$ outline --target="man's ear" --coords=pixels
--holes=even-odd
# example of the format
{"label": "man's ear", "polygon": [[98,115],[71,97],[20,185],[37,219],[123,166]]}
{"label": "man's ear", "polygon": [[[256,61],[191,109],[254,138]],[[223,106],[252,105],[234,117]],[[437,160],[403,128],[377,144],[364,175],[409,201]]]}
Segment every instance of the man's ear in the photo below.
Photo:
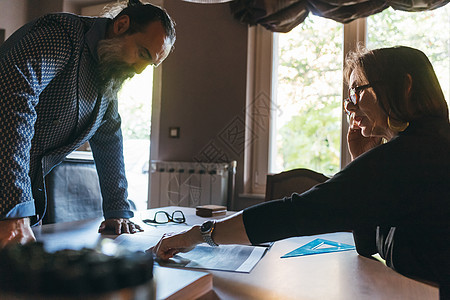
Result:
{"label": "man's ear", "polygon": [[118,18],[118,19],[114,21],[113,26],[113,32],[114,36],[120,35],[126,32],[128,29],[130,25],[130,19],[128,15],[123,15]]}

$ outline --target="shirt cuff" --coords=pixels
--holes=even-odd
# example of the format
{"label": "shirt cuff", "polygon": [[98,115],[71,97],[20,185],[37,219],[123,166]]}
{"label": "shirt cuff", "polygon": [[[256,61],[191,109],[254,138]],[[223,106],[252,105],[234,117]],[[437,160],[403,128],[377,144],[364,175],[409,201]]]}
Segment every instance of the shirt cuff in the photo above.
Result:
{"label": "shirt cuff", "polygon": [[4,219],[8,219],[21,218],[30,217],[36,215],[35,204],[34,206],[34,201],[27,201],[18,204],[12,209],[7,213]]}

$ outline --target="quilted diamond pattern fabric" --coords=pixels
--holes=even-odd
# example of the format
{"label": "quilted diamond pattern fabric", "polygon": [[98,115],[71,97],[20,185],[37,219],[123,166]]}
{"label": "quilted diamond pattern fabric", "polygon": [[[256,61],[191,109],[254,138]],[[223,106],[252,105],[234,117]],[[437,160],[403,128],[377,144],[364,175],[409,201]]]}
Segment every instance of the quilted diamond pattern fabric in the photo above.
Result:
{"label": "quilted diamond pattern fabric", "polygon": [[133,217],[127,198],[127,183],[124,170],[122,136],[120,128],[121,122],[117,107],[117,99],[108,99],[99,94],[99,85],[96,77],[98,64],[96,50],[97,42],[105,35],[108,19],[102,18],[87,18],[63,13],[47,15],[24,26],[9,38],[0,48],[0,219],[38,215],[42,217],[45,212],[45,189],[43,177],[47,174],[71,152],[88,140],[93,151],[102,192],[104,217]]}

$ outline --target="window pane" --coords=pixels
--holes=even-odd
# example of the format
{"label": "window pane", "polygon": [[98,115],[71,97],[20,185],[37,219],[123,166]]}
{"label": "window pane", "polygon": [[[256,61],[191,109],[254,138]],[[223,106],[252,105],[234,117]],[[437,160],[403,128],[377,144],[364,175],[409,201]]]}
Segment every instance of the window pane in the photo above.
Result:
{"label": "window pane", "polygon": [[372,16],[367,19],[368,31],[368,43],[367,45],[369,49],[399,45],[408,46],[419,49],[427,55],[433,65],[448,103],[450,96],[450,29],[450,4],[446,6],[430,11],[410,13],[412,12],[395,11],[391,8],[387,9],[380,13]]}
{"label": "window pane", "polygon": [[153,67],[147,67],[141,74],[137,74],[132,78],[125,82],[119,93],[119,111],[122,121],[122,131],[124,142],[124,155],[126,174],[128,181],[128,198],[132,200],[136,205],[138,209],[147,209],[148,189],[148,173],[150,146],[150,131],[151,115],[152,93],[153,71]]}
{"label": "window pane", "polygon": [[275,94],[276,100],[276,106],[274,110],[271,141],[271,165],[269,169],[273,173],[295,168],[308,168],[326,174],[333,174],[339,171],[340,159],[340,145],[342,105],[342,73],[343,25],[334,21],[310,15],[303,23],[288,33],[278,35],[278,65],[274,68],[277,81]]}

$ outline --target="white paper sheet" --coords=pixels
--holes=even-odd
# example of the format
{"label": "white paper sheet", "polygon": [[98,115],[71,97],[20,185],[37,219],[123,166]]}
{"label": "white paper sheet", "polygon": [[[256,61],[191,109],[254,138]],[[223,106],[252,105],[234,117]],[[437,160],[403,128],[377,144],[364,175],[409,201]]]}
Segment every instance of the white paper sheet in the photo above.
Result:
{"label": "white paper sheet", "polygon": [[[167,262],[160,262],[161,266],[180,267],[202,269],[216,270],[249,273],[264,255],[268,248],[264,247],[237,245],[221,245],[218,247],[212,247],[205,244],[200,244],[189,252],[178,254]],[[144,251],[157,244],[161,237],[143,232],[135,234],[122,234],[115,239],[115,242],[131,251]]]}

